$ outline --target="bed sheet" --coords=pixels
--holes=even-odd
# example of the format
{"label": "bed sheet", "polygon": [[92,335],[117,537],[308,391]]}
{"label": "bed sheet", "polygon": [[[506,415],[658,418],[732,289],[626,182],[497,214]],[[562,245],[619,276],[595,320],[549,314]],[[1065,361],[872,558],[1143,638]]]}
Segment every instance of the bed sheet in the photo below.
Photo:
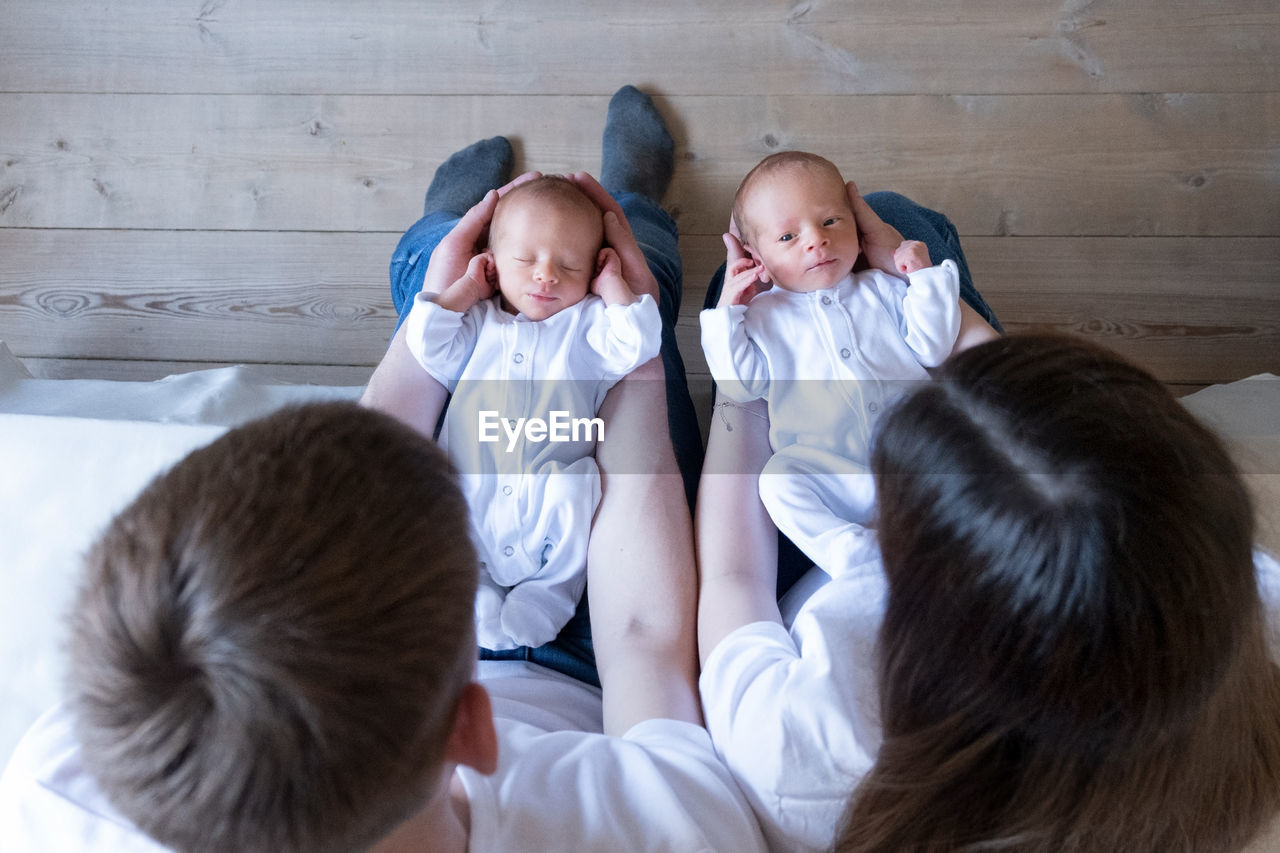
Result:
{"label": "bed sheet", "polygon": [[251,368],[233,367],[181,375],[153,382],[34,379],[0,341],[0,767],[4,766],[23,731],[58,698],[63,675],[61,648],[66,609],[75,592],[82,555],[111,517],[152,479],[190,451],[213,440],[230,426],[270,412],[281,405],[309,400],[356,399],[361,387],[282,385],[259,381]]}

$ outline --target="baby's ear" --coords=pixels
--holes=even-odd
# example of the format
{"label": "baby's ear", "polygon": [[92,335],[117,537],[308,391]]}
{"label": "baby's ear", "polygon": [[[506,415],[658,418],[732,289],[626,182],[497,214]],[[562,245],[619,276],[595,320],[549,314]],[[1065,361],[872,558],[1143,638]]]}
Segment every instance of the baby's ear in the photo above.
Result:
{"label": "baby's ear", "polygon": [[768,283],[772,283],[770,274],[760,254],[749,244],[742,244],[744,250],[751,259],[756,262],[760,269],[758,277],[761,282]]}
{"label": "baby's ear", "polygon": [[496,260],[492,250],[486,250],[481,254],[484,259],[484,270],[486,278],[489,284],[496,286],[498,279],[498,272],[496,264]]}

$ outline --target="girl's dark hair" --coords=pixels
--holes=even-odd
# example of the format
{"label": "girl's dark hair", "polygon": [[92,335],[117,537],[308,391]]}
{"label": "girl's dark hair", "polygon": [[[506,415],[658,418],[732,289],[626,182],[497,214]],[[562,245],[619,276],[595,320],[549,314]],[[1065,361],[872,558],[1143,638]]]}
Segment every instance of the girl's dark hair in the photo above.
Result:
{"label": "girl's dark hair", "polygon": [[986,850],[1219,851],[1240,849],[1280,807],[1280,675],[1267,657],[1262,612],[1252,560],[1253,512],[1246,490],[1222,443],[1198,422],[1153,377],[1102,349],[1072,337],[1026,336],[1000,339],[958,355],[882,421],[871,461],[878,485],[879,531],[890,592],[879,644],[883,742],[876,765],[850,799],[838,851]]}

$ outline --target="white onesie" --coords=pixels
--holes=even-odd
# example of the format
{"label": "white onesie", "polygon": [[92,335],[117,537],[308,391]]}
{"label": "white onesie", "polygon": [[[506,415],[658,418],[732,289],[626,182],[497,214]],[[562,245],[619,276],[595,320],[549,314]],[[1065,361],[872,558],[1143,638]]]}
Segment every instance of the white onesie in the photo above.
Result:
{"label": "white onesie", "polygon": [[748,306],[732,306],[701,311],[702,343],[710,371],[721,392],[736,402],[767,399],[773,455],[760,476],[760,495],[775,524],[822,569],[834,575],[876,558],[875,536],[867,527],[874,510],[874,488],[867,464],[875,420],[913,383],[929,379],[925,368],[938,365],[950,354],[958,335],[960,321],[958,268],[951,260],[909,274],[909,284],[875,269],[856,273],[823,290],[799,293],[776,287],[752,299]]}
{"label": "white onesie", "polygon": [[472,535],[483,564],[476,608],[479,645],[492,649],[542,645],[554,638],[573,613],[585,585],[585,559],[591,521],[600,496],[599,473],[593,457],[596,441],[608,439],[596,414],[608,388],[658,353],[662,324],[655,301],[646,294],[630,305],[608,306],[595,294],[539,322],[504,311],[497,295],[461,313],[439,307],[429,294],[419,294],[407,321],[407,344],[419,363],[452,393],[439,442],[457,466],[472,516]]}

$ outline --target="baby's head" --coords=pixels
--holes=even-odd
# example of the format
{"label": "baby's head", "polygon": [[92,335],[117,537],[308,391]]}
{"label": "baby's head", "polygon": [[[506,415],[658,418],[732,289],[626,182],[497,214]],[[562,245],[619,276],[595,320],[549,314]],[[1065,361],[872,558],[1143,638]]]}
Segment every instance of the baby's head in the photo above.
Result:
{"label": "baby's head", "polygon": [[573,182],[558,176],[544,176],[515,187],[503,196],[495,210],[490,231],[489,247],[494,257],[503,307],[513,313],[520,313],[534,320],[545,319],[581,301],[588,293],[603,243],[603,213]]}
{"label": "baby's head", "polygon": [[760,162],[744,177],[735,197],[733,213],[745,249],[767,269],[765,279],[785,289],[804,293],[831,287],[851,272],[860,252],[856,222],[840,171],[828,160],[807,152],[787,151],[771,155]]}

